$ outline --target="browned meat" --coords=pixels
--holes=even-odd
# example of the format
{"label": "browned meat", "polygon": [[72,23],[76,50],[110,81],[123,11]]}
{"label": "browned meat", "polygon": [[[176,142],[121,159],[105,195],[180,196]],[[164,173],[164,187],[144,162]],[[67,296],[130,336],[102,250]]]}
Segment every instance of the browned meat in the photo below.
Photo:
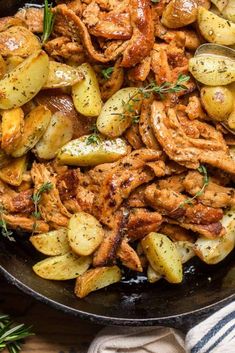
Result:
{"label": "browned meat", "polygon": [[32,178],[34,183],[35,191],[36,193],[44,183],[48,183],[48,182],[52,184],[52,189],[46,192],[41,195],[41,199],[39,205],[39,209],[42,219],[55,225],[60,226],[66,226],[71,215],[62,203],[60,198],[58,189],[56,187],[56,178],[46,166],[45,164],[38,163],[34,162],[31,171]]}
{"label": "browned meat", "polygon": [[155,43],[152,51],[151,58],[151,67],[155,75],[155,80],[159,85],[165,82],[172,82],[172,72],[169,64],[166,50],[165,50],[167,46],[165,43],[157,44]]}
{"label": "browned meat", "polygon": [[171,176],[167,178],[158,180],[158,182],[157,183],[160,189],[169,189],[174,191],[180,193],[184,191],[184,187],[183,182],[185,178],[186,174],[184,172],[183,174],[175,175]]}
{"label": "browned meat", "polygon": [[16,196],[12,197],[10,206],[12,206],[7,210],[11,213],[27,213],[31,214],[32,213],[34,209],[34,205],[32,199],[33,191],[32,189],[28,189],[30,190],[23,191],[17,194]]}
{"label": "browned meat", "polygon": [[[210,180],[209,183],[202,194],[198,198],[202,204],[216,208],[230,207],[235,205],[235,190],[232,188],[225,187],[217,184]],[[183,182],[185,189],[189,194],[193,196],[197,193],[202,189],[204,183],[203,179],[203,175],[196,171],[190,171]]]}
{"label": "browned meat", "polygon": [[83,211],[93,214],[93,209],[94,193],[87,189],[89,188],[85,187],[84,187],[80,185],[78,187],[77,185],[76,195],[76,199],[79,205]]}
{"label": "browned meat", "polygon": [[2,217],[6,222],[9,227],[9,228],[16,229],[22,229],[22,230],[31,232],[34,231],[34,233],[42,233],[47,232],[49,231],[49,227],[47,223],[41,220],[37,220],[20,215],[18,215],[2,214]]}
{"label": "browned meat", "polygon": [[139,186],[153,179],[154,175],[152,171],[144,165],[148,162],[146,161],[157,160],[161,154],[160,152],[146,149],[141,149],[135,151],[113,164],[109,171],[104,174],[101,183],[99,192],[95,195],[94,204],[94,211],[98,219],[106,225],[110,225],[112,222],[112,215],[120,206],[123,200],[127,199],[131,192]]}
{"label": "browned meat", "polygon": [[188,116],[189,119],[192,120],[197,119],[204,120],[208,119],[207,115],[206,114],[203,110],[201,102],[198,96],[193,96],[189,98],[189,103],[185,111]]}
{"label": "browned meat", "polygon": [[53,113],[60,111],[69,118],[73,122],[74,132],[73,137],[74,139],[79,137],[90,133],[94,123],[93,119],[79,115],[76,111],[74,107],[73,102],[70,96],[61,92],[57,90],[44,90],[37,95],[34,99],[37,104],[41,104],[46,106]]}
{"label": "browned meat", "polygon": [[20,26],[27,27],[27,26],[24,20],[20,19],[20,18],[8,16],[9,17],[1,17],[0,20],[0,32],[4,31],[10,27],[13,26]]}
{"label": "browned meat", "polygon": [[80,43],[76,41],[72,42],[70,38],[66,36],[61,36],[48,41],[44,46],[44,48],[49,55],[53,58],[61,60],[61,58],[75,62],[78,64],[82,64],[86,59],[85,60],[85,55],[83,47]]}
{"label": "browned meat", "polygon": [[120,259],[123,265],[128,268],[135,271],[139,272],[143,272],[141,261],[138,255],[135,251],[128,243],[126,239],[123,239],[121,243],[119,248],[117,252],[117,255]]}
{"label": "browned meat", "polygon": [[152,129],[150,120],[151,118],[151,106],[152,100],[151,98],[149,99],[145,99],[142,104],[141,109],[141,113],[139,121],[139,131],[143,142],[146,146],[148,148],[152,149],[161,150],[161,148],[158,142],[155,137]]}
{"label": "browned meat", "polygon": [[127,47],[123,53],[123,59],[121,65],[124,67],[131,67],[141,62],[145,57],[149,56],[154,44],[154,30],[153,26],[151,9],[150,0],[130,0],[129,5],[131,24],[133,28],[133,34],[129,42]]}
{"label": "browned meat", "polygon": [[145,191],[146,187],[147,186],[143,185],[134,190],[129,196],[128,201],[127,199],[126,203],[129,207],[138,208],[142,207],[146,207],[145,195]]}
{"label": "browned meat", "polygon": [[152,112],[151,119],[154,132],[159,142],[168,156],[175,161],[190,168],[197,169],[201,163],[207,163],[231,173],[235,173],[235,161],[233,161],[228,152],[228,149],[220,132],[216,131],[215,128],[208,124],[198,121],[190,121],[185,118],[184,120],[179,118],[174,109],[169,109],[166,115],[163,103],[155,101],[152,105]]}
{"label": "browned meat", "polygon": [[150,71],[151,67],[151,58],[150,56],[146,56],[143,60],[128,72],[128,79],[131,81],[145,81]]}
{"label": "browned meat", "polygon": [[222,219],[223,215],[223,211],[221,209],[217,209],[199,204],[194,203],[190,204],[185,204],[187,197],[180,193],[173,190],[167,189],[158,189],[157,185],[153,184],[146,188],[145,194],[148,204],[163,215],[173,218],[182,220],[182,222],[188,223],[203,224],[207,225],[211,223],[215,223]]}
{"label": "browned meat", "polygon": [[124,210],[123,212],[123,210],[117,213],[116,213],[114,217],[114,221],[112,225],[112,230],[106,230],[106,234],[104,239],[98,249],[95,253],[93,259],[93,265],[96,266],[102,266],[111,264],[114,260],[116,255],[116,253],[121,242],[124,237],[126,230],[126,225],[128,218],[128,213]]}
{"label": "browned meat", "polygon": [[156,177],[163,177],[166,173],[166,166],[164,161],[160,160],[159,161],[149,162],[145,164],[152,169]]}
{"label": "browned meat", "polygon": [[174,241],[187,241],[194,242],[194,238],[190,232],[188,230],[181,227],[175,224],[171,224],[166,223],[162,224],[159,230],[159,232],[168,236]]}
{"label": "browned meat", "polygon": [[131,211],[127,225],[128,234],[128,238],[132,241],[143,238],[145,236],[149,233],[158,230],[163,220],[161,214],[157,212],[152,212],[148,210],[145,208],[135,208]]}
{"label": "browned meat", "polygon": [[131,146],[135,149],[139,149],[143,147],[144,147],[139,131],[139,127],[138,124],[132,124],[130,128],[126,131],[124,135],[127,140]]}
{"label": "browned meat", "polygon": [[43,31],[43,8],[25,7],[27,8],[20,9],[15,16],[15,17],[19,18],[25,22],[29,30],[34,33],[42,33]]}
{"label": "browned meat", "polygon": [[213,223],[205,225],[192,224],[188,223],[180,222],[170,219],[168,219],[166,220],[170,223],[179,225],[179,226],[188,230],[192,230],[192,231],[201,235],[207,238],[212,239],[220,237],[224,235],[225,234],[225,230],[220,222]]}
{"label": "browned meat", "polygon": [[58,175],[56,186],[59,192],[60,198],[62,202],[66,200],[70,199],[76,196],[77,190],[77,186],[79,182],[80,169],[73,169],[72,170],[68,170],[64,173],[60,175]]}
{"label": "browned meat", "polygon": [[119,58],[115,63],[110,79],[106,80],[105,79],[100,82],[100,87],[102,99],[105,101],[108,99],[122,87],[124,80],[124,74],[123,67],[122,69],[119,65],[120,61]]}

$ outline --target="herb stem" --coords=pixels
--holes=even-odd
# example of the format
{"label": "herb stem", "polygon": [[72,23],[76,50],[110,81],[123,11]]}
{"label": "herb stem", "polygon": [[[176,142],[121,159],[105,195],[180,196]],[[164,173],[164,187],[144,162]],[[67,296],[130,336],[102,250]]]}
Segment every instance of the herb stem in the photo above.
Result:
{"label": "herb stem", "polygon": [[41,37],[42,44],[45,44],[49,38],[52,32],[54,24],[55,19],[55,15],[52,11],[52,4],[48,4],[48,0],[45,0],[44,3],[44,9],[43,26],[43,30],[42,39]]}

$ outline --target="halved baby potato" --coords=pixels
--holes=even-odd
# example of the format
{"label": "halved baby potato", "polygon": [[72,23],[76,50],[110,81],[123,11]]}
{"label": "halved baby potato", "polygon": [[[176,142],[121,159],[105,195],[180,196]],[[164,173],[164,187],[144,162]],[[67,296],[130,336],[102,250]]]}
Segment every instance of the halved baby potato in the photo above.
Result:
{"label": "halved baby potato", "polygon": [[83,80],[75,84],[72,88],[72,96],[75,108],[81,114],[85,116],[91,117],[95,117],[99,115],[102,107],[101,95],[97,78],[95,73],[93,69],[90,64],[84,63],[78,67],[79,72],[80,71],[84,78]]}
{"label": "halved baby potato", "polygon": [[142,99],[138,88],[134,87],[128,87],[119,90],[110,98],[105,103],[97,120],[97,128],[102,134],[111,138],[114,138],[122,135],[125,130],[130,126],[132,122],[133,116],[139,113],[140,108]]}
{"label": "halved baby potato", "polygon": [[69,221],[68,230],[68,239],[71,249],[77,254],[83,256],[87,256],[93,253],[96,249],[101,243],[104,236],[104,232],[102,227],[98,220],[93,216],[85,212],[78,212],[71,217]]}
{"label": "halved baby potato", "polygon": [[24,156],[14,159],[11,160],[10,163],[0,169],[0,179],[9,184],[15,186],[20,186],[22,182],[23,178],[23,176],[27,168],[27,156]]}
{"label": "halved baby potato", "polygon": [[60,164],[70,165],[77,166],[94,166],[99,164],[113,162],[119,159],[128,153],[128,148],[127,144],[124,140],[120,138],[112,139],[105,139],[101,136],[94,134],[96,135],[87,135],[71,141],[64,146],[60,149],[57,155],[57,159]]}
{"label": "halved baby potato", "polygon": [[46,233],[42,233],[34,235],[32,235],[29,239],[32,244],[37,250],[45,255],[52,256],[63,255],[67,253],[71,250],[69,245],[68,238],[68,230],[65,228],[59,228],[59,229],[51,231]]}
{"label": "halved baby potato", "polygon": [[40,158],[49,160],[55,157],[59,149],[72,139],[73,133],[73,124],[72,120],[61,112],[57,112],[52,115],[49,124],[45,132],[39,141],[36,145],[34,150],[37,156]]}
{"label": "halved baby potato", "polygon": [[147,272],[147,278],[148,282],[153,283],[154,283],[158,281],[162,278],[162,275],[153,269],[151,265],[148,265]]}
{"label": "halved baby potato", "polygon": [[53,61],[49,61],[49,72],[47,80],[43,87],[43,89],[53,88],[57,88],[71,86],[77,83],[83,79],[84,78],[80,70],[65,64]]}
{"label": "halved baby potato", "polygon": [[1,55],[0,56],[0,79],[4,76],[7,70],[7,66],[5,61]]}
{"label": "halved baby potato", "polygon": [[24,125],[24,114],[23,110],[19,107],[20,108],[15,108],[8,110],[3,111],[2,114],[2,136],[1,145],[4,150],[9,154],[12,152],[19,142],[20,141]]}
{"label": "halved baby potato", "polygon": [[103,288],[112,284],[120,281],[121,279],[121,273],[120,269],[116,266],[111,266],[113,267],[101,267],[89,270],[82,275],[77,278],[75,288],[75,293],[79,298],[83,298],[91,292]]}
{"label": "halved baby potato", "polygon": [[86,272],[92,262],[91,257],[79,257],[72,253],[68,253],[63,255],[55,256],[47,258],[37,263],[33,267],[33,271],[39,276],[45,279],[54,280],[67,280],[76,278]]}
{"label": "halved baby potato", "polygon": [[145,254],[150,264],[155,271],[166,278],[167,281],[171,283],[178,283],[182,282],[183,277],[182,264],[180,255],[175,245],[166,235],[158,233],[152,232],[142,239],[141,244],[143,248]]}
{"label": "halved baby potato", "polygon": [[20,107],[32,99],[41,89],[45,83],[47,79],[49,70],[49,59],[47,55],[44,51],[40,50],[32,54],[1,80],[0,81],[0,109],[11,109],[16,107]]}
{"label": "halved baby potato", "polygon": [[25,120],[24,128],[23,133],[20,140],[15,149],[11,153],[13,157],[19,157],[25,154],[36,145],[36,144],[40,139],[46,130],[49,124],[51,117],[51,111],[44,106],[38,106],[32,110],[28,115]]}

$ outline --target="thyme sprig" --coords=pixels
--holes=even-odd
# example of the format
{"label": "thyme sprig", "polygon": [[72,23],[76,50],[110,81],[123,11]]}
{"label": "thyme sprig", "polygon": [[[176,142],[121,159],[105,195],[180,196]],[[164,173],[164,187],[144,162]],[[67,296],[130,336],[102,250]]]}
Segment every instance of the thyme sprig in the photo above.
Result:
{"label": "thyme sprig", "polygon": [[13,234],[13,232],[7,228],[7,224],[4,218],[3,219],[4,209],[2,205],[0,205],[0,222],[1,234],[6,238],[11,241],[15,241],[14,237],[12,236]]}
{"label": "thyme sprig", "polygon": [[94,133],[88,136],[86,140],[86,145],[97,144],[99,144],[101,140],[100,136],[95,132]]}
{"label": "thyme sprig", "polygon": [[101,75],[102,74],[104,79],[108,80],[111,76],[114,70],[114,67],[109,67],[104,69],[101,71]]}
{"label": "thyme sprig", "polygon": [[52,4],[48,4],[48,0],[44,0],[44,9],[43,26],[43,30],[42,39],[41,37],[42,44],[45,44],[49,38],[52,32],[54,24],[55,19],[55,15],[52,11]]}
{"label": "thyme sprig", "polygon": [[42,184],[40,188],[37,191],[32,197],[32,200],[34,204],[34,212],[31,214],[37,219],[39,219],[41,216],[40,212],[38,207],[41,200],[42,194],[46,192],[51,190],[53,188],[53,184],[51,182],[47,182],[43,184]]}
{"label": "thyme sprig", "polygon": [[209,178],[207,170],[205,166],[203,165],[199,165],[201,166],[197,169],[203,176],[203,185],[201,189],[191,198],[186,199],[186,200],[179,205],[178,208],[182,208],[187,204],[192,204],[193,200],[194,200],[199,197],[204,193],[206,187],[208,186],[209,182]]}
{"label": "thyme sprig", "polygon": [[27,326],[23,324],[15,325],[8,315],[0,315],[0,351],[3,351],[4,349],[8,349],[9,353],[18,353],[21,351],[21,347],[24,339],[34,334],[31,331],[31,327],[27,327]]}

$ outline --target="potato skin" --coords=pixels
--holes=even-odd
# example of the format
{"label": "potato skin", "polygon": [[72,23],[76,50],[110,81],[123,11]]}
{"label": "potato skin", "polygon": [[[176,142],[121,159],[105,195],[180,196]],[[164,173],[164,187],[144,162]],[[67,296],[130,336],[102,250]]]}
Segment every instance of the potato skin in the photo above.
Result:
{"label": "potato skin", "polygon": [[201,91],[201,100],[203,105],[209,116],[213,119],[217,121],[221,121],[226,120],[233,110],[233,96],[229,89],[225,87],[221,86],[216,86],[218,87],[203,87]]}
{"label": "potato skin", "polygon": [[190,24],[196,21],[197,17],[197,2],[194,0],[172,0],[166,7],[163,13],[162,18],[162,24],[169,28],[179,28]]}

